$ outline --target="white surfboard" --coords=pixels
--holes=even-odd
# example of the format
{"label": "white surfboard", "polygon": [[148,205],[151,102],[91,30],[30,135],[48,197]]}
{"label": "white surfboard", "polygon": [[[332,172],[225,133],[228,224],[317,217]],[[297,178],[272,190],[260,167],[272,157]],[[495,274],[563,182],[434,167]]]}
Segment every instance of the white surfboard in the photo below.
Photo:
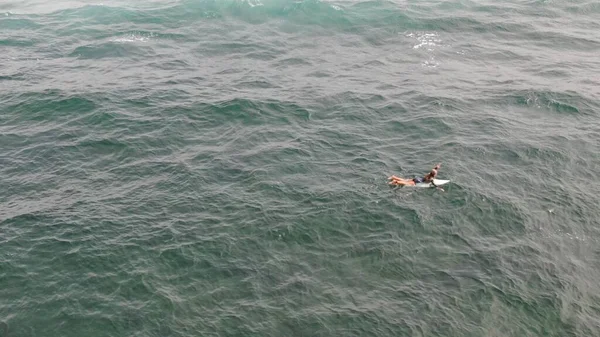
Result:
{"label": "white surfboard", "polygon": [[434,179],[433,181],[433,185],[431,182],[427,183],[419,183],[414,186],[418,187],[434,187],[443,185],[448,183],[451,180],[446,180]]}

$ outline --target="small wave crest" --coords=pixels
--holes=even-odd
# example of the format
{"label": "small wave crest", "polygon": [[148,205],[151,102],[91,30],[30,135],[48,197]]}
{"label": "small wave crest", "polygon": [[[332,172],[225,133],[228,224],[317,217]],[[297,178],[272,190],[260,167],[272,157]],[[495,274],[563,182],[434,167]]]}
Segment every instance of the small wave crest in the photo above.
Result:
{"label": "small wave crest", "polygon": [[144,33],[132,32],[134,33],[129,33],[115,38],[111,41],[116,42],[120,42],[124,43],[131,42],[147,42],[152,38],[156,36],[154,33]]}
{"label": "small wave crest", "polygon": [[153,54],[151,48],[142,48],[130,43],[108,42],[86,45],[75,48],[70,54],[69,56],[84,59],[120,58],[124,58],[139,55],[143,55],[147,56]]}

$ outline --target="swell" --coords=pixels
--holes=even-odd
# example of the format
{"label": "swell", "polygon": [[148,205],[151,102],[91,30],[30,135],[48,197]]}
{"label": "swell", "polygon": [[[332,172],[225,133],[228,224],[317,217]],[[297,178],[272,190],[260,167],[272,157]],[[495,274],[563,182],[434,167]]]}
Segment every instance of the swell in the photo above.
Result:
{"label": "swell", "polygon": [[123,44],[116,42],[106,42],[93,45],[81,46],[75,48],[69,55],[70,57],[74,57],[82,59],[91,59],[114,58],[126,58],[131,59],[137,56],[150,57],[154,54],[151,48],[145,48],[129,44]]}
{"label": "swell", "polygon": [[571,116],[584,116],[588,117],[593,115],[595,110],[600,107],[595,99],[584,96],[584,93],[572,91],[568,92],[562,92],[538,90],[513,90],[512,92],[496,93],[490,93],[488,100],[493,104],[502,104],[543,109],[549,112]]}

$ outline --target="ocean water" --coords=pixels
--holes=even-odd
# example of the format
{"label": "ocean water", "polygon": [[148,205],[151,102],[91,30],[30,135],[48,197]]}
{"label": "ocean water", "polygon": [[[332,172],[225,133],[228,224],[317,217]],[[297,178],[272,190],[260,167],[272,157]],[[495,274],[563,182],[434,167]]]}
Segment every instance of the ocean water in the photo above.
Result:
{"label": "ocean water", "polygon": [[[424,1],[216,0],[151,1],[5,0],[0,3],[0,337],[137,336],[479,336],[600,336],[600,182],[600,3],[589,0]],[[423,174],[441,161],[440,178],[452,180],[443,190],[389,187],[387,177],[393,174],[408,177]]]}

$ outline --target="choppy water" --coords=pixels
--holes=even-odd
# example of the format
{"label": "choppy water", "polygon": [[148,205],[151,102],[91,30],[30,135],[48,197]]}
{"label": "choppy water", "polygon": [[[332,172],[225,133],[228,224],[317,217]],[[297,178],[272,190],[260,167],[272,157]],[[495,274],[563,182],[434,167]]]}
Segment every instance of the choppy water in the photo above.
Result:
{"label": "choppy water", "polygon": [[[594,1],[348,1],[232,0],[57,2],[8,0],[0,3],[0,336],[575,336],[600,336],[600,237],[598,183],[600,128],[600,5]],[[424,173],[441,161],[440,178],[452,179],[445,191],[388,187],[386,177],[392,174],[410,177]]]}

